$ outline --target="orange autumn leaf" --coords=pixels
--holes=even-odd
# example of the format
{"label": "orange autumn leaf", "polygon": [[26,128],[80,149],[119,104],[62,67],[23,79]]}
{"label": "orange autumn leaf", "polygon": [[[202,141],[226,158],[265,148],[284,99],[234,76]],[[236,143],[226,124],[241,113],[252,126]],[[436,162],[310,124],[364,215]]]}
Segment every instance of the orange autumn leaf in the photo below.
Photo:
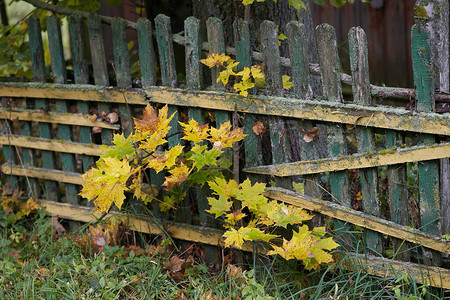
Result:
{"label": "orange autumn leaf", "polygon": [[167,176],[165,181],[162,186],[166,186],[165,190],[169,190],[173,188],[173,187],[181,184],[186,181],[191,171],[185,164],[181,163],[180,165],[176,167],[169,171],[172,174],[169,176]]}

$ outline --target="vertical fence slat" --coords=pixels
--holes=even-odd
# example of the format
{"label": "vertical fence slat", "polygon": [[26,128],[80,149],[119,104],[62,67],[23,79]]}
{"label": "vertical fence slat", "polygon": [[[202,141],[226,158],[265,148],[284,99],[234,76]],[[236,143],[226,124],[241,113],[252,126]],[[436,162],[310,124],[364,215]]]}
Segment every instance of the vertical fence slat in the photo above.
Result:
{"label": "vertical fence slat", "polygon": [[[51,64],[54,82],[57,83],[66,83],[67,79],[67,74],[65,62],[62,42],[60,20],[54,15],[47,18],[47,28],[49,36],[49,46],[51,58]],[[76,166],[74,154],[62,153],[60,155],[63,170],[72,172],[76,171]],[[76,204],[78,203],[77,190],[77,186],[73,184],[65,184],[66,203]],[[72,135],[71,126],[60,124],[58,126],[57,138],[63,140],[72,140]],[[68,113],[68,105],[66,100],[55,100],[57,113]]]}
{"label": "vertical fence slat", "polygon": [[[265,20],[261,23],[260,32],[262,51],[266,67],[265,76],[266,90],[269,95],[274,96],[281,96],[283,91],[281,67],[281,61],[278,42],[278,36],[276,24],[274,22]],[[269,117],[269,122],[270,136],[272,151],[272,164],[280,164],[289,162],[291,158],[290,149],[290,145],[287,134],[284,119],[277,117]],[[276,178],[275,180],[278,186],[286,188],[291,188],[292,186],[291,178]]]}
{"label": "vertical fence slat", "polygon": [[[36,15],[32,15],[27,21],[28,25],[28,31],[30,44],[30,48],[32,60],[33,77],[33,81],[40,82],[45,82],[45,63],[42,39],[41,31],[40,22]],[[22,150],[23,152],[22,157],[24,165],[35,165],[36,162],[35,151],[23,148]],[[21,135],[32,136],[32,127],[31,122],[23,122],[21,129]],[[39,197],[38,191],[38,187],[34,178],[29,178],[30,185],[34,192],[33,194],[36,198]],[[27,106],[33,106],[34,100],[28,99],[30,100],[26,100]]]}
{"label": "vertical fence slat", "polygon": [[[173,48],[173,44],[170,17],[160,14],[155,18],[156,34],[160,60],[160,66],[162,82],[163,86],[173,87],[173,88],[177,87],[177,79],[175,59]],[[168,134],[171,135],[179,131],[179,114],[177,113],[169,125],[171,128]],[[180,142],[180,136],[176,135],[168,138],[168,144],[170,148],[176,145]],[[177,107],[175,106],[169,105],[168,114],[171,115],[175,112],[177,112]]]}
{"label": "vertical fence slat", "polygon": [[[206,20],[207,32],[207,36],[209,47],[209,54],[225,54],[225,46],[222,21],[219,18],[211,17]],[[225,88],[221,81],[217,82],[217,78],[218,78],[221,71],[221,67],[212,67],[211,70],[212,89],[218,91],[224,91]]]}
{"label": "vertical fence slat", "polygon": [[202,73],[203,69],[200,60],[202,56],[202,46],[200,30],[200,21],[196,18],[192,17],[188,17],[184,22],[185,36],[185,46],[186,56],[185,54],[187,88],[193,90],[201,90],[203,83],[203,78]]}
{"label": "vertical fence slat", "polygon": [[[109,86],[109,78],[107,66],[106,61],[105,49],[100,17],[97,15],[91,14],[87,20],[87,25],[88,29],[92,63],[94,76],[94,81],[95,85],[102,86]],[[111,144],[112,138],[112,130],[102,129],[101,134],[101,138],[102,144]],[[106,112],[111,112],[111,104],[104,102],[99,102],[97,106],[99,115],[102,111]]]}
{"label": "vertical fence slat", "polygon": [[142,85],[144,88],[156,85],[156,79],[155,56],[153,42],[152,26],[150,20],[144,18],[140,18],[137,22],[137,31],[139,47],[139,60],[142,77]]}
{"label": "vertical fence slat", "polygon": [[[200,20],[193,17],[188,17],[184,22],[185,38],[186,44],[185,48],[187,88],[191,90],[199,90],[202,86],[202,65],[200,61],[202,55],[201,48],[202,44],[200,28]],[[194,187],[194,195],[197,204],[199,215],[200,224],[211,226],[210,218],[205,210],[208,209],[207,195],[208,189],[206,185],[202,187]],[[195,120],[201,125],[206,123],[206,122],[203,112],[200,108],[188,108],[188,118]],[[190,216],[190,202],[185,201],[184,213]],[[191,222],[191,217],[187,218]],[[186,200],[190,199],[188,196]]]}
{"label": "vertical fence slat", "polygon": [[[393,165],[388,167],[388,190],[391,220],[399,224],[407,226],[411,225],[409,214],[409,206],[406,176],[406,164],[400,164],[398,165]],[[393,247],[394,259],[406,261],[410,261],[411,253],[407,250],[411,244],[399,239],[393,238]],[[404,136],[402,133],[390,130],[386,130],[386,148],[388,149],[400,146],[404,143]]]}
{"label": "vertical fence slat", "polygon": [[[413,75],[416,88],[416,97],[417,101],[416,106],[417,111],[422,112],[432,112],[435,110],[434,87],[432,68],[431,54],[429,42],[429,30],[421,26],[413,25],[411,33],[411,46],[413,66]],[[440,219],[439,174],[439,161],[424,161],[418,163],[419,187],[420,224],[423,231],[432,234],[440,234]],[[423,144],[436,143],[435,137],[427,134],[422,134]],[[439,266],[441,263],[441,253],[432,251],[433,264]],[[426,257],[427,251],[424,252]]]}
{"label": "vertical fence slat", "polygon": [[[30,45],[32,57],[33,71],[33,77],[35,81],[45,82],[45,66],[44,53],[41,32],[40,22],[36,15],[30,17],[28,22],[29,30]],[[46,180],[44,184],[45,186],[45,195],[43,195],[46,199],[56,201],[60,198],[58,184],[55,182]],[[41,155],[42,161],[42,167],[50,169],[54,169],[55,167],[54,153],[50,151],[42,151]],[[47,123],[39,123],[38,126],[39,136],[45,138],[51,138],[51,126]],[[41,108],[47,111],[49,110],[48,101],[43,99],[36,99],[35,104],[36,110]]]}
{"label": "vertical fence slat", "polygon": [[[257,121],[260,121],[260,117],[256,115],[246,113],[242,122],[244,129],[244,134],[246,134],[244,147],[245,155],[245,167],[247,168],[260,165],[263,165],[261,136],[256,135],[253,129],[253,127]],[[234,22],[234,39],[236,50],[236,59],[239,63],[238,67],[240,71],[245,67],[251,67],[252,63],[249,27],[248,22],[239,19]],[[249,174],[248,177],[253,183],[257,181],[263,182],[264,176]]]}
{"label": "vertical fence slat", "polygon": [[[343,102],[340,78],[339,61],[337,50],[336,33],[334,28],[328,24],[322,24],[316,27],[316,35],[319,61],[321,71],[322,87],[323,95],[326,101],[335,102]],[[347,207],[351,207],[349,184],[347,171],[330,172],[330,188],[333,199],[342,205]],[[326,126],[327,134],[327,145],[329,156],[347,155],[346,139],[342,125],[334,124],[330,124]],[[342,224],[338,223],[337,224],[342,227]]]}
{"label": "vertical fence slat", "polygon": [[[354,102],[363,105],[371,105],[369,73],[368,54],[367,38],[363,29],[359,27],[352,27],[348,35],[349,41],[350,63],[352,75],[352,86]],[[360,169],[360,179],[363,211],[376,216],[380,216],[380,201],[378,195],[378,179],[377,168]],[[371,128],[363,128],[359,126],[356,128],[357,142],[357,150],[361,153],[367,153],[375,150],[375,134]],[[383,247],[383,239],[382,235],[373,231],[365,230],[366,244],[370,250],[382,255]]]}
{"label": "vertical fence slat", "polygon": [[[113,44],[114,54],[115,70],[117,77],[117,86],[120,88],[127,88],[131,87],[132,83],[130,69],[130,63],[128,47],[126,35],[126,21],[121,18],[113,18],[112,24]],[[126,104],[120,104],[119,108],[122,131],[126,137],[133,132],[133,127],[132,112],[130,111],[131,107]]]}
{"label": "vertical fence slat", "polygon": [[[77,16],[69,16],[69,27],[71,39],[71,45],[73,61],[74,76],[76,84],[89,84],[89,74],[84,27],[83,17]],[[80,126],[80,142],[89,144],[91,141],[91,127]],[[87,101],[77,101],[77,107],[78,113],[87,114],[89,113],[89,107]],[[82,157],[83,172],[87,171],[89,166],[94,163],[93,157],[84,155]]]}

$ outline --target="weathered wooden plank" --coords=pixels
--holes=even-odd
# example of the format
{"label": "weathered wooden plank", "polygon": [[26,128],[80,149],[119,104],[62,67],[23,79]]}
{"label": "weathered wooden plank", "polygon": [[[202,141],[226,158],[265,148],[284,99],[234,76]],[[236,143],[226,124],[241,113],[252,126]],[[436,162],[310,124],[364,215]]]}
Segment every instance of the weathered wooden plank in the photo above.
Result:
{"label": "weathered wooden plank", "polygon": [[[67,79],[67,74],[62,42],[60,20],[54,15],[47,18],[48,33],[49,37],[49,44],[53,77],[54,83],[66,83]],[[61,153],[60,158],[63,171],[73,172],[76,171],[75,155],[68,153]],[[78,204],[78,187],[73,184],[65,184],[65,200],[67,203]],[[58,128],[57,135],[58,139],[71,141],[73,137],[71,126],[63,124],[58,124]],[[60,114],[68,114],[68,109],[66,100],[55,99],[56,111]]]}
{"label": "weathered wooden plank", "polygon": [[[396,164],[388,166],[388,189],[389,201],[391,220],[398,224],[407,226],[411,223],[409,215],[409,201],[406,178],[406,164]],[[410,261],[411,252],[407,250],[410,246],[405,241],[393,238],[393,246],[394,258],[399,260]],[[404,135],[399,132],[388,130],[386,133],[386,147],[389,149],[399,146],[404,143]]]}
{"label": "weathered wooden plank", "polygon": [[141,79],[143,87],[147,87],[156,85],[156,79],[155,56],[153,42],[153,35],[151,21],[145,18],[140,18],[137,22],[137,30],[139,49],[139,61],[142,77]]}
{"label": "weathered wooden plank", "polygon": [[180,89],[175,89],[160,87],[156,87],[149,89],[131,89],[123,90],[115,88],[109,88],[86,85],[65,85],[51,84],[45,85],[33,83],[2,83],[0,85],[0,97],[30,97],[50,99],[58,98],[85,101],[94,101],[110,103],[125,103],[124,96],[129,104],[146,105],[150,102],[228,111],[235,111],[247,113],[270,115],[354,125],[441,135],[450,135],[450,117],[445,114],[414,112],[399,108],[390,108],[382,106],[370,107],[353,104],[347,104],[289,98],[256,96],[243,97],[233,93],[220,93],[209,91],[199,91],[193,92]]}
{"label": "weathered wooden plank", "polygon": [[[44,53],[42,38],[41,32],[40,21],[36,15],[32,15],[28,20],[28,29],[32,62],[33,72],[33,81],[44,83],[46,80],[46,75]],[[45,183],[45,193],[49,189],[56,192],[58,191],[54,183]],[[44,131],[46,132],[50,132],[47,124],[39,124],[38,127],[40,133]],[[41,106],[46,107],[45,100],[35,100],[35,106],[39,108]],[[48,159],[52,154],[48,151],[44,151],[42,154],[42,158],[48,161]],[[58,195],[54,195],[48,199],[54,200],[58,200]],[[5,157],[7,156],[8,147],[4,147]]]}
{"label": "weathered wooden plank", "polygon": [[[128,88],[132,86],[132,83],[130,69],[130,63],[128,47],[126,35],[126,21],[121,18],[113,18],[112,25],[115,70],[117,78],[117,86],[120,88]],[[127,102],[123,105],[119,105],[120,118],[122,131],[126,137],[133,132],[134,126],[131,109]]]}
{"label": "weathered wooden plank", "polygon": [[[87,53],[83,19],[79,16],[69,16],[69,27],[71,39],[71,44],[73,63],[75,82],[77,84],[89,84],[89,74]],[[80,142],[88,144],[91,143],[91,128],[84,126],[80,127]],[[89,113],[88,103],[84,101],[78,101],[76,102],[78,113],[87,114]],[[85,173],[94,162],[92,157],[83,155],[82,159],[83,169]]]}
{"label": "weathered wooden plank", "polygon": [[[359,27],[352,27],[348,34],[349,44],[350,64],[353,82],[352,86],[354,102],[363,105],[371,105],[368,54],[367,38],[363,29]],[[364,212],[369,212],[375,216],[380,216],[380,210],[381,204],[378,195],[378,179],[377,168],[360,169],[360,179],[362,199],[362,207]],[[356,129],[357,147],[358,152],[363,153],[371,152],[375,150],[375,135],[372,129],[358,126]],[[371,231],[365,231],[366,244],[372,253],[382,254],[383,250],[383,239],[381,235]]]}
{"label": "weathered wooden plank", "polygon": [[290,21],[286,27],[286,32],[288,39],[292,73],[293,91],[296,96],[301,99],[308,99],[312,98],[312,92],[310,84],[309,67],[309,63],[307,57],[307,49],[306,30],[304,25],[296,21]]}
{"label": "weathered wooden plank", "polygon": [[[225,54],[225,44],[224,39],[223,26],[222,22],[219,18],[211,17],[206,20],[207,36],[209,47],[209,53],[211,54],[215,53],[216,54]],[[211,73],[212,89],[218,91],[225,91],[225,86],[220,82],[216,82],[222,69],[221,67],[211,67]]]}
{"label": "weathered wooden plank", "polygon": [[269,198],[280,201],[309,210],[319,212],[324,215],[341,220],[375,231],[420,245],[427,248],[436,250],[445,253],[450,253],[450,243],[447,241],[440,240],[440,236],[436,236],[407,226],[403,226],[387,220],[345,207],[336,203],[321,200],[280,188],[267,188],[265,194]]}
{"label": "weathered wooden plank", "polygon": [[[177,85],[177,79],[175,59],[173,48],[173,44],[171,32],[171,22],[169,17],[161,14],[155,18],[156,30],[156,34],[159,53],[162,83],[163,86],[175,88]],[[173,113],[177,113],[168,126],[172,127],[167,134],[172,135],[179,131],[179,116],[177,107],[170,105],[168,109],[168,115],[172,115]],[[168,139],[168,144],[170,148],[178,144],[180,140],[178,136],[174,135]]]}
{"label": "weathered wooden plank", "polygon": [[[255,126],[256,122],[263,122],[265,119],[253,114],[247,113],[243,115],[242,124],[244,129],[244,133],[246,135],[244,143],[245,159],[245,167],[252,167],[264,164],[263,163],[261,135],[257,135],[253,130],[253,126]],[[238,70],[243,70],[244,67],[251,67],[252,63],[251,56],[251,51],[249,27],[248,22],[239,19],[234,22],[234,39],[236,50],[236,59],[239,63]],[[261,176],[249,176],[249,178],[253,183],[258,181],[263,183],[265,179]]]}
{"label": "weathered wooden plank", "polygon": [[160,59],[160,65],[161,73],[162,85],[175,88],[177,85],[177,77],[175,60],[171,30],[170,17],[160,14],[155,18],[156,32],[156,36]]}
{"label": "weathered wooden plank", "polygon": [[188,17],[184,22],[185,38],[186,43],[185,48],[186,79],[187,88],[191,90],[200,90],[203,85],[203,71],[202,64],[200,60],[202,56],[201,45],[200,21],[196,18],[192,17]]}
{"label": "weathered wooden plank", "polygon": [[[144,233],[156,235],[164,235],[168,234],[171,238],[214,246],[223,246],[222,238],[223,232],[222,230],[200,226],[176,223],[171,224],[165,227],[163,232],[161,225],[155,223],[150,220],[137,218],[124,214],[115,212],[111,212],[110,215],[118,219],[128,225],[132,229]],[[95,222],[99,218],[92,213],[92,209],[71,205],[49,201],[41,201],[42,205],[46,207],[46,212],[50,215],[56,215],[61,218],[86,222]],[[249,243],[248,244],[244,243],[242,250],[252,252],[254,247]]]}
{"label": "weathered wooden plank", "polygon": [[242,71],[244,67],[251,67],[252,63],[251,50],[250,38],[250,34],[248,22],[242,19],[236,19],[233,23],[233,33],[236,52],[236,59],[239,63],[238,68],[239,71]]}
{"label": "weathered wooden plank", "polygon": [[342,255],[338,255],[343,267],[349,270],[358,271],[362,269],[366,272],[383,278],[392,277],[398,277],[407,274],[408,277],[414,278],[415,281],[427,285],[435,287],[449,289],[450,287],[450,271],[447,269],[436,267],[431,267],[408,262],[403,262],[390,259],[363,254],[350,253],[346,253]]}
{"label": "weathered wooden plank", "polygon": [[67,79],[67,74],[66,67],[63,50],[61,32],[61,28],[60,21],[56,15],[52,15],[47,18],[47,25],[50,55],[51,59],[51,63],[53,80],[56,83],[66,83]]}
{"label": "weathered wooden plank", "polygon": [[[431,52],[429,42],[429,30],[418,25],[414,25],[411,30],[411,46],[413,66],[413,75],[416,88],[416,100],[417,98],[416,109],[420,112],[433,112],[435,109],[433,71],[430,67],[432,62],[431,59]],[[441,215],[440,211],[439,180],[439,161],[428,161],[419,163],[418,168],[419,184],[420,225],[423,231],[433,234],[441,234],[440,221]],[[441,254],[436,252],[432,252],[433,261],[431,263],[437,266],[441,265]],[[435,137],[430,135],[422,135],[423,143],[429,144],[435,142]]]}
{"label": "weathered wooden plank", "polygon": [[392,165],[410,162],[433,160],[448,157],[450,152],[450,143],[442,143],[444,144],[423,145],[404,148],[393,148],[373,153],[360,153],[348,156],[335,157],[310,161],[302,161],[279,165],[262,166],[244,169],[245,172],[260,174],[279,176],[289,176],[321,173],[353,169],[360,169],[386,165]]}
{"label": "weathered wooden plank", "polygon": [[29,166],[11,165],[7,164],[3,164],[1,168],[2,172],[6,174],[12,174],[18,176],[24,176],[43,179],[47,181],[58,182],[73,184],[81,185],[85,182],[82,179],[81,174],[73,172],[63,171],[57,170],[53,168],[52,169],[44,168],[38,168]]}
{"label": "weathered wooden plank", "polygon": [[[322,83],[322,93],[326,102],[343,102],[342,89],[340,81],[339,60],[337,49],[336,34],[335,29],[331,26],[327,24],[323,24],[316,27],[316,36]],[[330,191],[332,196],[335,201],[347,207],[351,207],[350,188],[348,176],[348,172],[346,170],[330,173]],[[347,155],[347,149],[346,140],[343,127],[339,124],[331,124],[326,126],[327,135],[326,136],[328,155],[332,157],[342,155]],[[337,224],[342,228],[344,224]]]}
{"label": "weathered wooden plank", "polygon": [[[202,86],[202,65],[200,61],[202,55],[201,50],[200,20],[193,17],[189,17],[184,21],[185,37],[186,42],[185,53],[187,88],[191,90],[199,90]],[[197,204],[199,215],[200,224],[204,225],[211,224],[210,220],[206,214],[205,210],[208,209],[207,195],[208,191],[206,184],[202,187],[194,186],[194,191],[195,199]],[[201,125],[206,123],[205,117],[203,111],[199,108],[188,108],[188,118],[195,120]],[[185,222],[192,223],[189,194],[184,200],[180,213],[184,215]]]}
{"label": "weathered wooden plank", "polygon": [[[290,21],[286,27],[286,33],[288,38],[291,63],[293,90],[295,97],[302,99],[312,98],[312,89],[310,84],[309,63],[307,56],[307,48],[308,42],[306,38],[306,30],[304,24],[294,21]],[[318,140],[314,139],[308,142],[302,139],[306,133],[317,125],[314,122],[306,120],[302,121],[292,119],[287,121],[288,129],[287,131],[291,145],[292,160],[312,160],[321,158],[319,154],[318,144]],[[307,175],[302,178],[304,182],[304,193],[309,196],[319,198],[321,197],[322,190],[319,176],[315,175]],[[313,220],[313,224],[318,225],[321,221],[321,217],[317,214]],[[335,229],[337,233],[343,228],[343,224],[337,224],[336,220]],[[343,233],[339,235],[342,240],[349,240],[348,236],[344,237]]]}
{"label": "weathered wooden plank", "polygon": [[45,82],[46,78],[45,65],[44,53],[42,39],[40,21],[37,16],[34,14],[29,17],[27,21],[28,27],[28,32],[30,44],[31,57],[32,61],[33,77],[33,81],[38,82]]}
{"label": "weathered wooden plank", "polygon": [[23,136],[25,132],[21,131],[22,136],[15,135],[11,136],[4,135],[0,135],[0,144],[5,145],[10,144],[18,147],[36,149],[59,152],[63,152],[75,154],[79,154],[91,156],[99,156],[103,153],[98,149],[99,145],[89,144],[77,143],[69,141],[52,139],[48,139],[37,137],[29,136]]}
{"label": "weathered wooden plank", "polygon": [[[13,120],[17,119],[21,121],[33,121],[43,123],[49,123],[60,124],[96,127],[104,128],[114,130],[121,129],[118,125],[108,123],[94,120],[95,121],[90,120],[90,115],[80,114],[64,114],[52,112],[44,113],[38,112],[34,110],[26,111],[15,110],[13,111],[0,110],[0,119],[9,119]],[[39,108],[43,107],[36,104],[38,109]]]}
{"label": "weathered wooden plank", "polygon": [[99,16],[92,13],[87,20],[87,24],[89,36],[90,45],[92,61],[93,69],[95,84],[102,86],[109,86],[109,81],[108,70],[106,62],[102,28],[101,20]]}
{"label": "weathered wooden plank", "polygon": [[[278,35],[276,23],[266,20],[261,23],[260,28],[260,36],[265,65],[266,65],[265,72],[266,94],[273,96],[281,96],[283,92],[282,75],[280,55],[278,43]],[[289,139],[286,133],[286,126],[285,121],[282,117],[272,116],[268,118],[272,155],[272,162],[275,164],[286,163],[291,161],[291,156]],[[275,178],[276,184],[283,187],[288,188],[292,188],[292,181],[289,179]]]}
{"label": "weathered wooden plank", "polygon": [[[91,53],[92,63],[94,75],[94,81],[96,86],[109,86],[109,78],[107,66],[103,39],[102,26],[101,21],[99,15],[91,14],[87,20],[87,25],[88,29]],[[103,129],[101,133],[102,144],[111,144],[112,138],[112,131]],[[98,113],[106,112],[107,113],[111,111],[111,105],[108,103],[102,102],[97,103]]]}

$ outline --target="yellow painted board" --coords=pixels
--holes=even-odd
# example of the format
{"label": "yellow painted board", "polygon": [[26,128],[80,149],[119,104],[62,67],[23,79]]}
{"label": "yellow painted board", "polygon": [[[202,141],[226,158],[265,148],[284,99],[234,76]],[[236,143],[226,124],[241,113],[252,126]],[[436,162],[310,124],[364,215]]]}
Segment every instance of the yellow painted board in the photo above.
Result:
{"label": "yellow painted board", "polygon": [[79,114],[59,114],[51,112],[49,113],[43,113],[32,111],[20,111],[0,110],[0,118],[3,119],[26,121],[32,121],[46,123],[64,124],[71,125],[93,127],[98,127],[108,129],[116,130],[120,129],[120,125],[115,125],[104,122],[98,121],[93,121],[89,120],[89,115]]}
{"label": "yellow painted board", "polygon": [[450,143],[439,144],[411,147],[409,148],[387,149],[376,153],[362,154],[309,161],[302,161],[276,165],[261,166],[245,169],[244,172],[270,175],[282,177],[287,176],[315,174],[325,172],[330,172],[351,169],[356,169],[398,164],[410,162],[432,160],[450,157]]}
{"label": "yellow painted board", "polygon": [[333,203],[327,201],[317,200],[310,197],[281,188],[267,188],[265,195],[270,198],[290,204],[307,210],[319,212],[320,214],[344,221],[375,231],[403,240],[422,245],[424,247],[436,250],[450,255],[450,243],[446,241],[441,240],[437,237],[412,228],[400,225],[393,222],[358,211]]}
{"label": "yellow painted board", "polygon": [[81,174],[71,172],[56,170],[51,170],[42,168],[38,168],[27,166],[11,165],[5,162],[1,167],[2,172],[7,175],[11,175],[29,177],[38,178],[60,182],[82,185],[84,182],[82,179]]}
{"label": "yellow painted board", "polygon": [[354,271],[358,271],[362,269],[367,273],[381,277],[397,277],[404,275],[415,278],[414,279],[418,282],[423,284],[441,288],[450,289],[450,270],[438,267],[420,265],[415,263],[398,261],[381,257],[377,257],[370,255],[351,253],[346,253],[337,256],[341,261],[341,265],[346,269]]}
{"label": "yellow painted board", "polygon": [[[164,229],[172,238],[217,246],[223,246],[222,240],[223,231],[218,229],[201,227],[187,224],[174,223]],[[56,215],[64,219],[74,220],[84,222],[95,222],[99,216],[94,215],[92,209],[85,207],[76,206],[71,204],[48,201],[41,201],[42,205],[46,207],[46,212],[51,215]],[[158,235],[162,235],[163,232],[159,226],[150,221],[128,216],[121,213],[113,212],[109,215],[122,221],[132,229],[144,233]],[[245,243],[242,250],[251,251],[254,249],[248,244]]]}
{"label": "yellow painted board", "polygon": [[17,136],[13,135],[13,136],[0,135],[0,144],[5,145],[9,145],[21,147],[36,149],[59,152],[79,154],[86,155],[95,156],[99,156],[103,153],[98,149],[99,145],[78,143],[67,141],[41,138],[33,137]]}
{"label": "yellow painted board", "polygon": [[146,105],[149,102],[154,102],[181,106],[198,107],[211,109],[242,112],[313,120],[382,128],[442,135],[450,135],[450,117],[445,114],[411,112],[405,109],[386,107],[372,107],[353,104],[331,103],[321,101],[274,97],[257,96],[243,97],[237,94],[208,91],[188,91],[180,89],[157,87],[146,89],[123,89],[99,87],[88,85],[73,85],[26,83],[0,83],[0,96],[14,97],[56,98],[87,101],[98,101]]}

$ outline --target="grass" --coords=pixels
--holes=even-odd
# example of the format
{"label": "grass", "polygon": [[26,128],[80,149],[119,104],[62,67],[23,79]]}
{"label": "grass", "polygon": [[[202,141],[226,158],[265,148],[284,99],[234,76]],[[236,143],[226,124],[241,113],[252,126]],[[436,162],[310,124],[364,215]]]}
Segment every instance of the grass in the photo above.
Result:
{"label": "grass", "polygon": [[381,278],[365,273],[361,267],[356,271],[347,271],[339,261],[316,271],[306,271],[299,262],[261,256],[254,260],[248,256],[249,264],[232,264],[232,254],[227,252],[221,265],[208,265],[205,261],[203,246],[194,244],[183,246],[177,253],[167,241],[160,238],[138,235],[111,220],[96,227],[85,224],[72,233],[66,233],[57,219],[46,216],[44,209],[39,207],[37,213],[19,218],[17,213],[7,212],[0,205],[0,299],[7,299],[444,299],[443,291],[422,286],[404,274],[399,274],[395,277]]}

